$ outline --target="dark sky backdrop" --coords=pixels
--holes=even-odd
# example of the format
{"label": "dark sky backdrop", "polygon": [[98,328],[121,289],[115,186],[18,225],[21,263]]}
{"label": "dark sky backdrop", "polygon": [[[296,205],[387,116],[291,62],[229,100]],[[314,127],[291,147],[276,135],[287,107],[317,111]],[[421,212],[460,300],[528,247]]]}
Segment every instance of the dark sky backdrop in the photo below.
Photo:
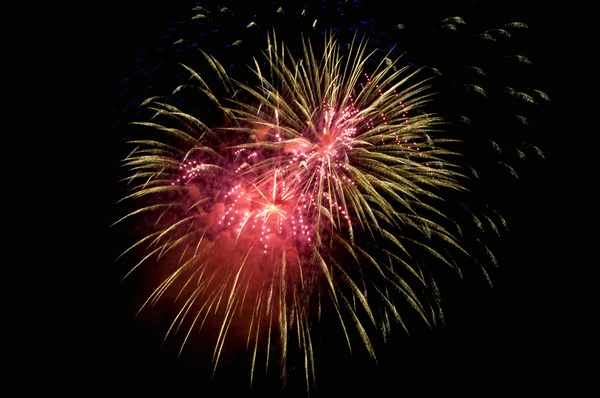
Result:
{"label": "dark sky backdrop", "polygon": [[[529,393],[539,395],[552,391],[565,348],[561,336],[567,311],[562,307],[554,285],[560,272],[562,223],[555,213],[559,200],[551,185],[556,165],[552,140],[546,140],[547,161],[544,166],[531,169],[516,201],[509,205],[510,233],[506,236],[502,250],[498,255],[502,267],[495,274],[495,288],[487,288],[482,284],[466,285],[454,296],[444,297],[448,326],[432,335],[392,343],[380,369],[358,363],[350,363],[343,367],[325,370],[326,378],[317,380],[324,389],[341,393],[360,390],[374,395],[389,391],[394,397],[410,390],[409,396],[448,391],[455,392],[479,391],[483,397],[501,391],[513,395]],[[153,338],[135,326],[113,286],[108,285],[107,331],[106,366],[99,366],[102,383],[118,393],[124,390],[130,394],[175,396],[176,391],[184,391],[195,396],[209,396],[236,387],[227,381],[210,382],[201,376],[193,379],[193,373],[162,352]],[[115,7],[114,21],[109,24],[115,38],[111,54],[115,82],[121,79],[140,49],[151,47],[167,28],[169,20],[189,9],[185,1],[173,6],[172,2],[149,4],[136,0]],[[509,7],[518,7],[515,20],[526,20],[536,31],[537,53],[533,55],[546,83],[543,87],[555,100],[552,75],[556,70],[550,53],[556,33],[546,9],[527,9],[504,2]],[[432,11],[422,2],[415,2],[407,12],[417,16]],[[390,21],[402,12],[400,7],[384,14]],[[463,16],[460,8],[453,15]],[[339,372],[346,376],[334,376]]]}

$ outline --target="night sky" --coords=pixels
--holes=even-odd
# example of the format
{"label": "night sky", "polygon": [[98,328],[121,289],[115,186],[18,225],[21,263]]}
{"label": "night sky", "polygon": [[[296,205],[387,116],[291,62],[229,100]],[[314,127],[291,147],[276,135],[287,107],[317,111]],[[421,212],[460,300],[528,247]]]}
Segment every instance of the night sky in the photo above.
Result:
{"label": "night sky", "polygon": [[[417,396],[438,393],[476,393],[486,396],[501,393],[516,395],[551,393],[565,348],[561,337],[568,311],[563,307],[555,285],[561,271],[559,266],[563,253],[553,249],[561,246],[562,222],[554,213],[561,200],[552,183],[557,167],[557,144],[541,131],[552,124],[548,123],[534,127],[547,159],[525,169],[512,194],[500,199],[510,228],[495,251],[501,267],[492,272],[494,287],[490,288],[482,278],[470,277],[456,283],[456,289],[442,297],[447,326],[433,332],[421,331],[408,338],[398,331],[396,338],[380,356],[380,365],[376,366],[361,358],[346,358],[347,353],[331,353],[317,375],[317,396],[361,393]],[[160,348],[160,331],[150,331],[134,322],[126,303],[129,292],[119,280],[124,273],[111,262],[108,266],[107,298],[105,348],[101,354],[106,357],[105,366],[98,366],[101,384],[117,393],[172,396],[183,392],[188,396],[211,396],[231,391],[241,396],[250,396],[244,385],[222,373],[214,380],[202,373],[202,367],[177,360]],[[110,25],[114,35],[111,60],[115,84],[130,73],[130,66],[140,50],[152,47],[169,26],[169,20],[182,17],[190,6],[185,2],[147,5],[138,0],[119,6]],[[523,9],[519,2],[490,2],[504,5],[498,8],[513,20],[526,22],[534,33],[528,56],[533,60],[540,88],[556,102],[558,89],[552,79],[557,67],[553,65],[552,44],[557,33],[548,12],[537,8]],[[447,2],[443,7],[430,1],[386,11],[384,6],[377,12],[374,1],[369,7],[381,29],[409,18],[427,20],[456,15],[474,20],[476,15],[472,2]],[[111,155],[116,160],[123,149],[117,144],[121,138],[116,130]],[[267,389],[272,396],[299,396],[291,392],[278,395],[276,383]],[[119,244],[115,243],[110,253],[118,256]],[[119,104],[119,90],[115,89],[115,104]],[[484,6],[478,6],[477,13],[485,12]],[[121,194],[115,189],[114,200]],[[263,396],[258,388],[253,393]]]}

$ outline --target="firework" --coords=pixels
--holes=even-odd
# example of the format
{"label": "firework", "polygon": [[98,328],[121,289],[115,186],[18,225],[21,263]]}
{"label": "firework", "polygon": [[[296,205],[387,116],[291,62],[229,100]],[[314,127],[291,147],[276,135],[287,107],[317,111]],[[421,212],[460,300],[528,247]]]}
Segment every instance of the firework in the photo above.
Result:
{"label": "firework", "polygon": [[[472,152],[473,140],[466,146],[443,131],[445,119],[431,112],[430,76],[440,70],[403,65],[392,47],[386,55],[373,50],[365,36],[355,36],[349,43],[328,33],[322,45],[303,38],[300,53],[290,50],[272,33],[261,47],[265,52],[252,63],[250,78],[201,49],[204,68],[179,65],[181,76],[188,78],[167,97],[152,96],[141,105],[151,119],[135,123],[137,137],[129,140],[134,148],[123,162],[130,175],[124,180],[133,188],[125,200],[135,199],[136,208],[120,220],[136,218],[144,226],[141,238],[123,254],[141,256],[128,275],[145,269],[161,277],[140,310],[170,302],[176,309],[164,338],[177,340],[180,354],[199,333],[204,344],[209,341],[215,371],[225,355],[236,355],[238,348],[249,352],[250,383],[261,372],[277,367],[285,380],[292,364],[300,366],[307,389],[315,382],[315,358],[318,353],[319,330],[335,323],[350,351],[365,350],[375,361],[377,342],[386,340],[395,323],[409,333],[408,319],[417,318],[431,328],[443,322],[438,289],[429,269],[443,266],[461,275],[461,264],[497,261],[478,235],[470,236],[473,221],[477,231],[489,228],[498,234],[505,221],[491,209],[474,206],[467,191],[475,187],[473,167],[480,168]],[[488,96],[482,86],[464,83],[465,95]],[[462,25],[456,17],[441,21],[445,29]],[[463,125],[478,122],[458,112]],[[206,12],[194,19],[211,23]],[[239,48],[243,43],[235,41],[225,48]],[[480,254],[464,248],[477,245]],[[484,265],[479,268],[490,281]],[[190,46],[184,39],[175,43]]]}
{"label": "firework", "polygon": [[[453,140],[432,137],[441,122],[436,116],[418,111],[429,99],[425,82],[418,80],[417,71],[381,61],[370,73],[365,70],[373,53],[367,53],[367,40],[355,41],[344,54],[333,37],[327,38],[320,58],[306,41],[304,58],[294,59],[272,35],[266,48],[269,70],[254,66],[259,85],[250,87],[221,75],[229,97],[224,100],[216,96],[197,73],[188,68],[199,89],[217,105],[232,125],[216,129],[162,101],[153,98],[144,104],[156,113],[153,121],[136,123],[164,133],[164,140],[133,140],[136,148],[124,162],[131,174],[127,181],[136,184],[129,198],[152,200],[128,216],[149,212],[156,215],[156,229],[133,246],[145,246],[149,253],[143,260],[179,257],[174,271],[152,293],[144,306],[154,303],[173,288],[182,307],[168,331],[168,336],[186,324],[182,349],[190,333],[208,321],[218,330],[213,358],[216,366],[231,327],[247,328],[247,345],[253,345],[253,359],[262,345],[268,358],[271,344],[278,344],[284,371],[291,340],[303,353],[307,384],[314,375],[311,324],[318,319],[322,306],[332,306],[351,350],[351,327],[374,358],[370,334],[378,330],[388,334],[391,318],[406,326],[396,306],[399,298],[405,299],[428,325],[436,324],[440,310],[417,292],[430,286],[419,267],[410,261],[409,246],[418,248],[450,266],[454,266],[429,242],[439,240],[460,251],[458,241],[444,223],[445,217],[432,205],[444,190],[462,190],[460,169],[451,162],[453,152],[444,147]],[[206,53],[207,61],[221,74],[222,66]]]}

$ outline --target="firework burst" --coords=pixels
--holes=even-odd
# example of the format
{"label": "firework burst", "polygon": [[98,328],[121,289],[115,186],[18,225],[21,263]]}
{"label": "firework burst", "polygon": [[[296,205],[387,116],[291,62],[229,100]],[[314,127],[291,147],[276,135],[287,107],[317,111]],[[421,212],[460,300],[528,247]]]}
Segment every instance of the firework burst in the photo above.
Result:
{"label": "firework burst", "polygon": [[309,41],[304,42],[304,57],[296,59],[271,35],[265,53],[267,68],[254,64],[257,85],[249,86],[229,77],[215,58],[203,54],[219,77],[226,96],[216,94],[196,71],[184,65],[195,83],[175,90],[194,89],[214,103],[230,125],[213,127],[157,97],[143,102],[155,114],[151,122],[135,122],[148,130],[148,137],[131,141],[135,148],[123,163],[130,172],[127,181],[134,186],[126,199],[137,199],[142,205],[124,218],[150,213],[154,229],[130,248],[142,247],[147,253],[131,272],[145,263],[171,270],[149,297],[142,309],[169,298],[180,306],[165,338],[180,333],[182,350],[194,331],[208,329],[214,340],[213,362],[216,369],[227,342],[244,336],[246,348],[252,353],[251,380],[254,376],[260,354],[269,368],[269,359],[275,359],[285,376],[290,355],[302,362],[307,387],[314,382],[315,330],[323,312],[336,317],[349,349],[356,349],[352,335],[375,359],[374,339],[387,336],[394,320],[408,331],[401,309],[406,304],[430,327],[442,320],[435,284],[421,269],[415,255],[456,268],[449,251],[467,256],[459,244],[454,223],[436,207],[446,191],[461,192],[465,178],[452,160],[457,154],[447,148],[455,141],[438,136],[441,119],[422,110],[431,97],[425,81],[419,80],[419,71],[390,62],[374,62],[374,53],[367,52],[368,40],[355,40],[343,50],[332,36],[326,38],[320,57]]}
{"label": "firework burst", "polygon": [[[507,222],[489,206],[489,191],[502,191],[509,185],[497,178],[501,170],[518,179],[518,164],[541,150],[522,141],[547,95],[521,79],[511,82],[505,68],[528,66],[531,61],[506,43],[526,30],[528,25],[513,21],[493,30],[452,15],[435,21],[432,36],[409,23],[396,25],[389,35],[372,31],[372,24],[358,7],[350,19],[345,10],[356,5],[320,1],[297,10],[260,8],[249,22],[226,7],[195,7],[193,21],[174,25],[155,54],[145,53],[120,100],[127,102],[120,119],[137,120],[127,136],[134,148],[123,162],[131,192],[125,198],[133,207],[118,223],[132,222],[140,236],[121,256],[134,264],[127,276],[150,275],[152,286],[139,312],[170,314],[164,338],[180,352],[210,345],[214,373],[229,357],[238,360],[245,352],[252,385],[264,371],[279,371],[284,381],[295,367],[309,390],[316,382],[316,365],[322,344],[334,326],[338,332],[333,340],[342,341],[353,354],[362,351],[377,361],[379,345],[387,340],[394,325],[407,333],[419,323],[432,328],[444,322],[436,280],[448,270],[462,277],[462,270],[473,264],[490,284],[489,265],[498,265],[486,238],[499,236]],[[264,29],[295,22],[314,39],[327,23],[312,11],[331,4],[333,23],[345,27],[318,43],[303,36],[285,37],[286,44]],[[409,43],[411,58],[398,60],[398,51],[385,43]],[[174,66],[163,61],[166,52],[183,62]],[[465,41],[477,41],[478,51],[463,50]],[[140,86],[147,99],[137,108]],[[442,94],[433,101],[430,83]],[[480,51],[486,53],[487,64],[479,62]],[[359,18],[364,36],[355,34]],[[194,42],[203,36],[203,52]]]}

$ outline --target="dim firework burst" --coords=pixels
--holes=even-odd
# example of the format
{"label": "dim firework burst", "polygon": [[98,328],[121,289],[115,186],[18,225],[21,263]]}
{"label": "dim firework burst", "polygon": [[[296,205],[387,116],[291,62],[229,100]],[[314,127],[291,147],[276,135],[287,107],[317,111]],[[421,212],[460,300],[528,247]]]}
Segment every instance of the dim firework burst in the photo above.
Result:
{"label": "dim firework burst", "polygon": [[267,39],[266,68],[255,62],[256,85],[243,84],[229,77],[217,60],[204,52],[204,56],[220,80],[219,93],[199,73],[185,65],[193,83],[175,90],[191,90],[217,106],[228,125],[207,125],[202,119],[175,107],[162,97],[152,97],[142,104],[155,114],[150,122],[136,122],[149,135],[130,141],[136,147],[123,162],[130,174],[126,180],[134,187],[126,199],[135,199],[139,206],[124,218],[148,215],[152,228],[126,252],[140,247],[147,252],[130,273],[146,263],[168,272],[139,311],[162,300],[173,300],[179,308],[164,338],[180,333],[182,351],[194,332],[203,331],[214,338],[213,362],[215,370],[228,342],[241,339],[251,355],[251,382],[262,354],[269,369],[269,359],[276,360],[285,376],[292,356],[302,367],[307,387],[315,381],[315,330],[323,314],[334,317],[351,351],[356,340],[375,358],[374,339],[386,337],[394,320],[407,331],[404,312],[407,307],[431,327],[442,320],[436,285],[419,264],[438,263],[457,269],[450,252],[468,256],[457,239],[459,228],[438,206],[447,192],[463,192],[465,177],[453,160],[458,155],[450,149],[455,141],[440,136],[441,118],[422,110],[432,96],[417,70],[369,53],[367,40],[356,40],[342,48],[331,35],[326,37],[321,56],[306,39],[302,58],[294,58],[274,34]]}

